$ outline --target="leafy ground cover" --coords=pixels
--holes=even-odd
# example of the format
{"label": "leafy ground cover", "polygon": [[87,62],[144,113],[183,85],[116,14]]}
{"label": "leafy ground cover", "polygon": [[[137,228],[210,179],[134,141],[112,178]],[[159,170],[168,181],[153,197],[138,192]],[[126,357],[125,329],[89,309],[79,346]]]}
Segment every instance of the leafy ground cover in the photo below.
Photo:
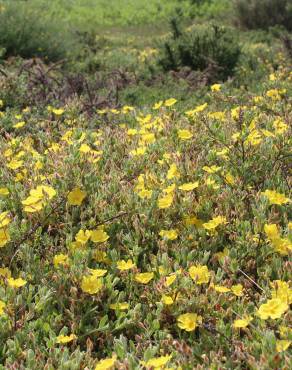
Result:
{"label": "leafy ground cover", "polygon": [[[137,2],[129,1],[113,9],[114,20],[104,13],[118,2],[53,1],[56,13],[66,8],[68,18],[85,22],[93,6],[104,5],[98,27],[105,26],[104,35],[87,33],[85,50],[64,70],[56,63],[47,65],[37,59],[23,60],[19,57],[3,60],[0,70],[0,369],[184,369],[289,369],[291,361],[291,263],[292,233],[291,210],[291,60],[289,56],[289,38],[285,50],[278,29],[239,33],[240,57],[232,75],[224,81],[215,81],[211,70],[195,71],[184,69],[161,74],[155,65],[161,43],[168,37],[169,28],[163,22],[177,3],[181,3],[188,15],[192,12],[191,2],[159,2],[164,6],[159,14],[155,10],[159,1],[148,1],[137,26],[131,18],[136,12]],[[215,1],[197,1],[208,14],[221,14]],[[191,32],[196,23],[187,18],[182,24],[186,32]],[[83,56],[87,56],[90,50],[90,67],[84,68]],[[154,26],[148,22],[155,12]]]}
{"label": "leafy ground cover", "polygon": [[[184,111],[176,110],[176,98],[170,98],[144,110],[128,106],[119,109],[101,110],[90,121],[78,113],[78,107],[73,104],[60,108],[51,106],[41,113],[33,106],[18,112],[12,109],[1,113],[1,282],[1,360],[8,367],[13,365],[19,368],[77,368],[82,367],[111,368],[162,368],[219,368],[289,368],[289,305],[291,298],[288,255],[291,251],[289,160],[291,140],[289,133],[291,102],[289,91],[292,74],[283,64],[278,72],[268,74],[260,95],[254,95],[245,90],[240,96],[230,96],[224,85],[214,84],[202,103]],[[101,361],[108,359],[108,367]]]}

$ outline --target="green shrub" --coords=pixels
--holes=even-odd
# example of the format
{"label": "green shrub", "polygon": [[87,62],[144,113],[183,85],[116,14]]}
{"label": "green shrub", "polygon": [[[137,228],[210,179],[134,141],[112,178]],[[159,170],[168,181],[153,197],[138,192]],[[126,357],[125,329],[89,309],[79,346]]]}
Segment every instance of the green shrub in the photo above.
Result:
{"label": "green shrub", "polygon": [[251,29],[267,29],[270,27],[277,25],[281,25],[291,31],[292,29],[292,0],[235,0],[235,8],[237,19],[240,25],[246,28]]}
{"label": "green shrub", "polygon": [[41,57],[49,61],[56,61],[70,56],[76,46],[76,42],[74,37],[66,27],[64,23],[59,20],[57,16],[52,14],[48,15],[45,3],[32,3],[20,1],[12,1],[3,3],[0,13],[0,48],[5,49],[4,57],[15,56],[20,56],[24,58]]}
{"label": "green shrub", "polygon": [[179,21],[175,19],[171,20],[172,36],[162,45],[160,55],[158,59],[158,64],[162,67],[164,71],[174,70],[178,70],[184,67],[188,67],[194,70],[198,70],[203,71],[212,66],[216,72],[214,77],[226,78],[232,74],[240,55],[240,47],[236,38],[231,31],[227,28],[213,24],[214,25],[200,25],[191,30],[183,31]]}

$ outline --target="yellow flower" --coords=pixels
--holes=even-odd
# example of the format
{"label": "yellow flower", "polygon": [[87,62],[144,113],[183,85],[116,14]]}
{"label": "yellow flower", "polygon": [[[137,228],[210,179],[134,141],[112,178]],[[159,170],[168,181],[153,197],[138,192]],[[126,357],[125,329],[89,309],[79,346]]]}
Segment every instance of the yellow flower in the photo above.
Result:
{"label": "yellow flower", "polygon": [[20,168],[23,164],[23,160],[19,160],[19,161],[15,159],[11,160],[7,165],[7,167],[14,170]]}
{"label": "yellow flower", "polygon": [[272,293],[271,291],[272,298],[277,298],[281,300],[282,302],[286,302],[287,304],[291,304],[292,302],[292,290],[289,286],[289,283],[284,281],[278,280],[276,280],[271,283],[271,284],[273,288]]}
{"label": "yellow flower", "polygon": [[142,135],[141,134],[141,138],[139,142],[139,145],[143,146],[145,145],[154,143],[156,139],[155,140],[155,136],[154,133],[146,133]]}
{"label": "yellow flower", "polygon": [[221,90],[221,85],[219,84],[213,84],[211,87],[211,91],[213,92],[217,92]]}
{"label": "yellow flower", "polygon": [[147,272],[145,273],[137,273],[135,276],[135,281],[136,281],[142,284],[147,284],[153,279],[154,275],[154,273],[152,272]]}
{"label": "yellow flower", "polygon": [[107,272],[107,270],[105,269],[92,269],[88,268],[88,270],[92,276],[94,276],[96,278],[103,277]]}
{"label": "yellow flower", "polygon": [[185,183],[179,186],[179,189],[185,191],[191,191],[198,187],[199,186],[199,182],[197,181],[198,182],[189,183]]}
{"label": "yellow flower", "polygon": [[261,194],[265,195],[268,198],[269,202],[272,206],[272,204],[280,205],[285,204],[291,201],[290,200],[290,199],[285,197],[285,195],[277,192],[273,190],[267,190]]}
{"label": "yellow flower", "polygon": [[178,137],[182,140],[187,140],[192,138],[193,136],[193,135],[189,130],[185,129],[180,129],[182,130],[178,130]]}
{"label": "yellow flower", "polygon": [[69,343],[70,342],[78,338],[77,337],[75,334],[72,334],[68,336],[60,335],[56,338],[56,343],[63,344]]}
{"label": "yellow flower", "polygon": [[126,106],[123,106],[122,111],[124,114],[125,112],[125,114],[134,110],[134,107],[125,105]]}
{"label": "yellow flower", "polygon": [[227,222],[225,217],[222,216],[218,216],[203,224],[203,226],[205,229],[210,230],[214,229],[218,226],[222,224],[226,224]]}
{"label": "yellow flower", "polygon": [[224,286],[215,285],[214,288],[216,292],[223,293],[230,292],[231,289],[228,288]]}
{"label": "yellow flower", "polygon": [[262,141],[263,140],[261,136],[259,131],[258,130],[253,130],[247,137],[246,139],[246,143],[252,145],[252,146],[256,146],[260,144]]}
{"label": "yellow flower", "polygon": [[270,240],[273,240],[279,237],[280,236],[279,233],[278,228],[276,224],[265,224],[264,226],[264,230]]}
{"label": "yellow flower", "polygon": [[169,194],[165,196],[158,199],[158,207],[161,209],[169,208],[171,205],[173,201],[173,195],[171,194]]}
{"label": "yellow flower", "polygon": [[206,166],[202,167],[202,169],[206,172],[210,174],[213,174],[217,172],[221,169],[221,167],[214,165],[210,166],[212,167]]}
{"label": "yellow flower", "polygon": [[102,243],[108,240],[109,239],[109,235],[102,229],[102,227],[92,231],[91,234],[91,240],[95,243]]}
{"label": "yellow flower", "polygon": [[1,299],[0,302],[0,315],[3,315],[4,314],[4,310],[6,306],[5,301],[4,303]]}
{"label": "yellow flower", "polygon": [[169,107],[173,105],[177,102],[177,100],[173,98],[171,98],[169,99],[164,102],[164,105],[167,107]]}
{"label": "yellow flower", "polygon": [[64,109],[60,108],[59,109],[55,108],[51,108],[51,113],[52,111],[55,115],[59,116],[63,114],[64,113]]}
{"label": "yellow flower", "polygon": [[238,120],[239,118],[239,116],[240,112],[244,112],[242,111],[247,107],[243,107],[240,106],[236,107],[232,109],[231,110],[231,115],[234,120]]}
{"label": "yellow flower", "polygon": [[8,268],[4,267],[5,268],[0,268],[0,279],[1,277],[4,278],[10,278],[11,276],[11,272]]}
{"label": "yellow flower", "polygon": [[60,265],[64,266],[68,266],[69,264],[69,259],[68,255],[62,254],[57,254],[59,255],[55,255],[53,261],[55,267],[58,267]]}
{"label": "yellow flower", "polygon": [[13,125],[13,128],[18,129],[24,127],[26,123],[25,121],[20,121],[22,122],[19,122]]}
{"label": "yellow flower", "polygon": [[176,187],[176,185],[174,184],[169,185],[166,189],[165,187],[163,190],[163,192],[167,194],[172,194],[174,191]]}
{"label": "yellow flower", "polygon": [[260,103],[264,100],[262,96],[255,96],[253,99],[254,103],[256,104]]}
{"label": "yellow flower", "polygon": [[279,90],[275,89],[270,89],[272,90],[268,90],[266,93],[267,96],[273,100],[281,100],[281,96]]}
{"label": "yellow flower", "polygon": [[7,211],[0,213],[0,229],[6,227],[11,221],[10,217],[9,216],[9,212]]}
{"label": "yellow flower", "polygon": [[178,234],[177,230],[173,229],[169,229],[171,230],[161,230],[159,233],[160,236],[164,238],[169,240],[173,240],[177,239],[178,235]]}
{"label": "yellow flower", "polygon": [[92,232],[89,230],[85,230],[85,231],[81,229],[76,235],[75,238],[76,241],[82,245],[85,245],[91,236]]}
{"label": "yellow flower", "polygon": [[150,199],[152,196],[152,190],[148,190],[144,188],[142,189],[138,192],[138,196],[142,199]]}
{"label": "yellow flower", "polygon": [[129,307],[129,303],[125,302],[118,302],[120,303],[110,304],[109,308],[110,306],[110,309],[117,310],[127,310]]}
{"label": "yellow flower", "polygon": [[207,266],[203,265],[196,265],[198,266],[194,266],[190,267],[189,272],[189,273],[191,277],[196,283],[200,285],[204,283],[208,283],[210,278],[210,273]]}
{"label": "yellow flower", "polygon": [[269,300],[264,304],[261,305],[258,310],[258,315],[262,320],[266,320],[270,317],[271,319],[275,319],[279,318],[287,311],[289,307],[287,303],[282,301],[281,300],[277,298],[272,298],[274,299]]}
{"label": "yellow flower", "polygon": [[187,313],[180,315],[177,319],[178,327],[189,332],[195,330],[199,323],[200,324],[202,322],[202,318],[196,314],[194,313]]}
{"label": "yellow flower", "polygon": [[[220,111],[216,112],[211,112],[207,115],[211,118],[224,122],[226,119],[226,113],[223,111]],[[228,151],[228,149],[224,149],[221,151],[227,151],[226,154]],[[217,151],[217,155],[219,155],[218,153]]]}
{"label": "yellow flower", "polygon": [[141,364],[147,368],[152,369],[161,369],[170,361],[172,356],[171,355],[168,355],[159,357],[155,358],[152,358],[147,361],[148,362],[141,361]]}
{"label": "yellow flower", "polygon": [[172,305],[174,302],[172,297],[167,295],[163,295],[161,300],[163,304],[168,305]]}
{"label": "yellow flower", "polygon": [[279,327],[280,337],[283,338],[287,338],[291,336],[292,334],[292,328],[285,326],[281,326]]}
{"label": "yellow flower", "polygon": [[197,113],[204,111],[207,108],[208,104],[209,103],[206,103],[196,107],[195,109],[185,112],[186,115],[190,117],[194,117]]}
{"label": "yellow flower", "polygon": [[252,320],[252,317],[248,316],[244,317],[245,318],[235,320],[233,324],[233,327],[238,329],[242,328],[246,328]]}
{"label": "yellow flower", "polygon": [[25,285],[26,285],[27,281],[23,280],[25,279],[19,278],[15,279],[11,277],[12,278],[8,278],[7,281],[8,285],[13,288],[19,288]]}
{"label": "yellow flower", "polygon": [[32,213],[40,211],[43,207],[44,206],[44,202],[41,198],[37,197],[29,196],[24,200],[23,199],[22,203],[24,206],[24,211],[28,213]]}
{"label": "yellow flower", "polygon": [[96,365],[95,370],[111,370],[114,366],[116,362],[116,356],[112,356],[114,357],[104,359],[99,361]]}
{"label": "yellow flower", "polygon": [[85,276],[82,278],[81,287],[82,291],[86,293],[92,294],[96,294],[97,293],[101,290],[103,286],[102,279],[97,277],[93,275],[89,276]]}
{"label": "yellow flower", "polygon": [[278,238],[271,240],[271,244],[272,244],[275,250],[275,251],[284,256],[288,255],[292,250],[292,245],[291,241],[287,238]]}
{"label": "yellow flower", "polygon": [[180,174],[177,168],[176,164],[171,164],[171,165],[167,173],[167,179],[179,178],[180,176]]}
{"label": "yellow flower", "polygon": [[67,198],[68,200],[69,205],[76,205],[80,206],[83,201],[87,195],[87,193],[79,188],[75,188],[69,193]]}
{"label": "yellow flower", "polygon": [[119,270],[124,271],[131,269],[135,267],[135,265],[131,259],[126,260],[128,261],[122,260],[117,261],[117,267]]}
{"label": "yellow flower", "polygon": [[273,127],[275,131],[276,136],[277,135],[281,135],[287,131],[288,129],[288,125],[284,123],[281,119],[276,119],[273,123]]}
{"label": "yellow flower", "polygon": [[171,275],[166,277],[166,280],[165,285],[168,287],[172,285],[176,279],[176,275],[174,274]]}
{"label": "yellow flower", "polygon": [[86,154],[90,152],[91,150],[90,146],[86,144],[82,144],[79,149],[79,152],[82,153]]}
{"label": "yellow flower", "polygon": [[244,296],[243,295],[243,288],[242,284],[238,284],[231,287],[231,289],[232,293],[238,297]]}
{"label": "yellow flower", "polygon": [[152,108],[153,110],[157,110],[162,106],[163,102],[164,101],[160,101],[156,103],[155,103],[153,107]]}
{"label": "yellow flower", "polygon": [[280,253],[282,255],[288,255],[289,251],[291,251],[292,249],[292,245],[291,241],[287,238],[281,238],[280,235],[278,228],[276,224],[265,224],[264,227],[265,232],[270,242],[273,246],[274,247],[276,252]]}
{"label": "yellow flower", "polygon": [[24,211],[30,213],[36,212],[41,210],[45,205],[45,200],[48,199],[52,199],[56,194],[56,192],[52,187],[44,185],[39,185],[41,186],[37,186],[37,188],[33,189],[30,190],[30,194],[26,199],[22,201],[22,203],[25,207],[24,206]]}
{"label": "yellow flower", "polygon": [[136,129],[128,129],[127,131],[127,135],[130,136],[134,136],[138,134],[138,130]]}
{"label": "yellow flower", "polygon": [[291,341],[289,340],[277,340],[276,343],[276,351],[278,352],[282,352],[288,349],[291,343]]}
{"label": "yellow flower", "polygon": [[265,129],[261,129],[262,134],[266,137],[275,137],[275,135],[270,131]]}
{"label": "yellow flower", "polygon": [[30,192],[30,196],[41,199],[46,198],[51,199],[56,195],[56,191],[50,186],[44,185],[39,185],[41,186],[37,186],[36,189],[32,189]]}
{"label": "yellow flower", "polygon": [[241,137],[241,133],[240,132],[236,132],[238,133],[235,133],[231,136],[233,141],[235,141],[235,142]]}
{"label": "yellow flower", "polygon": [[0,194],[1,196],[5,196],[9,195],[9,191],[8,188],[3,187],[1,188],[0,189]]}
{"label": "yellow flower", "polygon": [[130,152],[131,155],[134,156],[140,156],[145,154],[147,148],[145,146],[142,146],[138,147],[138,148],[131,151]]}

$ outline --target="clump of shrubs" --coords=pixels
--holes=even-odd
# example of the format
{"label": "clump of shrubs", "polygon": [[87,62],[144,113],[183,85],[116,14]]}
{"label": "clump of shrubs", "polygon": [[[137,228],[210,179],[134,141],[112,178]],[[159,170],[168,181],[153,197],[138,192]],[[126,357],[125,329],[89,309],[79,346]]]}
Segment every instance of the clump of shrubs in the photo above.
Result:
{"label": "clump of shrubs", "polygon": [[292,0],[235,0],[235,10],[237,19],[240,25],[245,28],[250,29],[267,29],[276,25],[280,25],[284,27],[291,32],[292,28]]}
{"label": "clump of shrubs", "polygon": [[19,56],[23,58],[27,58],[40,57],[47,61],[55,61],[70,57],[77,46],[76,40],[71,32],[59,18],[56,14],[49,14],[46,10],[44,3],[29,3],[22,1],[13,1],[4,3],[0,10],[0,49],[3,49],[2,57]]}
{"label": "clump of shrubs", "polygon": [[225,27],[216,24],[208,25],[199,25],[187,30],[183,30],[177,18],[173,18],[171,22],[172,33],[170,38],[162,44],[160,51],[160,55],[158,59],[158,63],[164,71],[168,71],[172,70],[177,71],[184,67],[188,67],[194,70],[204,71],[210,67],[217,72],[212,77],[225,79],[232,75],[237,64],[241,51],[237,38],[231,30]]}

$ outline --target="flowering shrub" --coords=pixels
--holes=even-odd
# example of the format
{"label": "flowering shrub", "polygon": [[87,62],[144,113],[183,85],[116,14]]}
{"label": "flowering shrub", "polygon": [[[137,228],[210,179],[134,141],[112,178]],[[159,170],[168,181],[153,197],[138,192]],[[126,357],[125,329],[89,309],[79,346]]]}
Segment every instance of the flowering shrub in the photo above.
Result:
{"label": "flowering shrub", "polygon": [[[4,364],[28,368],[41,363],[43,367],[51,361],[58,367],[66,357],[71,369],[86,366],[98,369],[121,368],[128,365],[132,368],[193,368],[194,364],[206,364],[206,368],[223,366],[230,368],[238,366],[288,367],[288,359],[285,354],[290,344],[289,313],[291,294],[288,278],[288,258],[291,253],[291,223],[287,217],[291,202],[287,169],[289,157],[288,87],[291,82],[291,74],[285,65],[267,77],[260,94],[247,93],[234,97],[227,86],[217,83],[211,86],[204,102],[181,112],[178,101],[174,97],[158,103],[146,110],[125,106],[119,109],[101,109],[90,119],[86,119],[69,105],[62,107],[48,107],[47,111],[35,113],[32,106],[21,111],[1,108],[2,134],[0,144],[1,167],[0,174],[0,327],[1,357]],[[112,121],[113,125],[99,125],[104,119]]]}
{"label": "flowering shrub", "polygon": [[189,101],[185,107],[176,95],[143,107],[124,105],[97,109],[90,115],[80,108],[79,101],[69,98],[65,104],[54,104],[43,109],[36,105],[21,107],[0,102],[0,369],[152,369],[288,369],[290,361],[292,288],[290,279],[292,239],[291,206],[291,72],[289,62],[279,53],[273,63],[265,63],[265,74],[256,89],[235,87],[229,82],[212,84],[198,102]]}

